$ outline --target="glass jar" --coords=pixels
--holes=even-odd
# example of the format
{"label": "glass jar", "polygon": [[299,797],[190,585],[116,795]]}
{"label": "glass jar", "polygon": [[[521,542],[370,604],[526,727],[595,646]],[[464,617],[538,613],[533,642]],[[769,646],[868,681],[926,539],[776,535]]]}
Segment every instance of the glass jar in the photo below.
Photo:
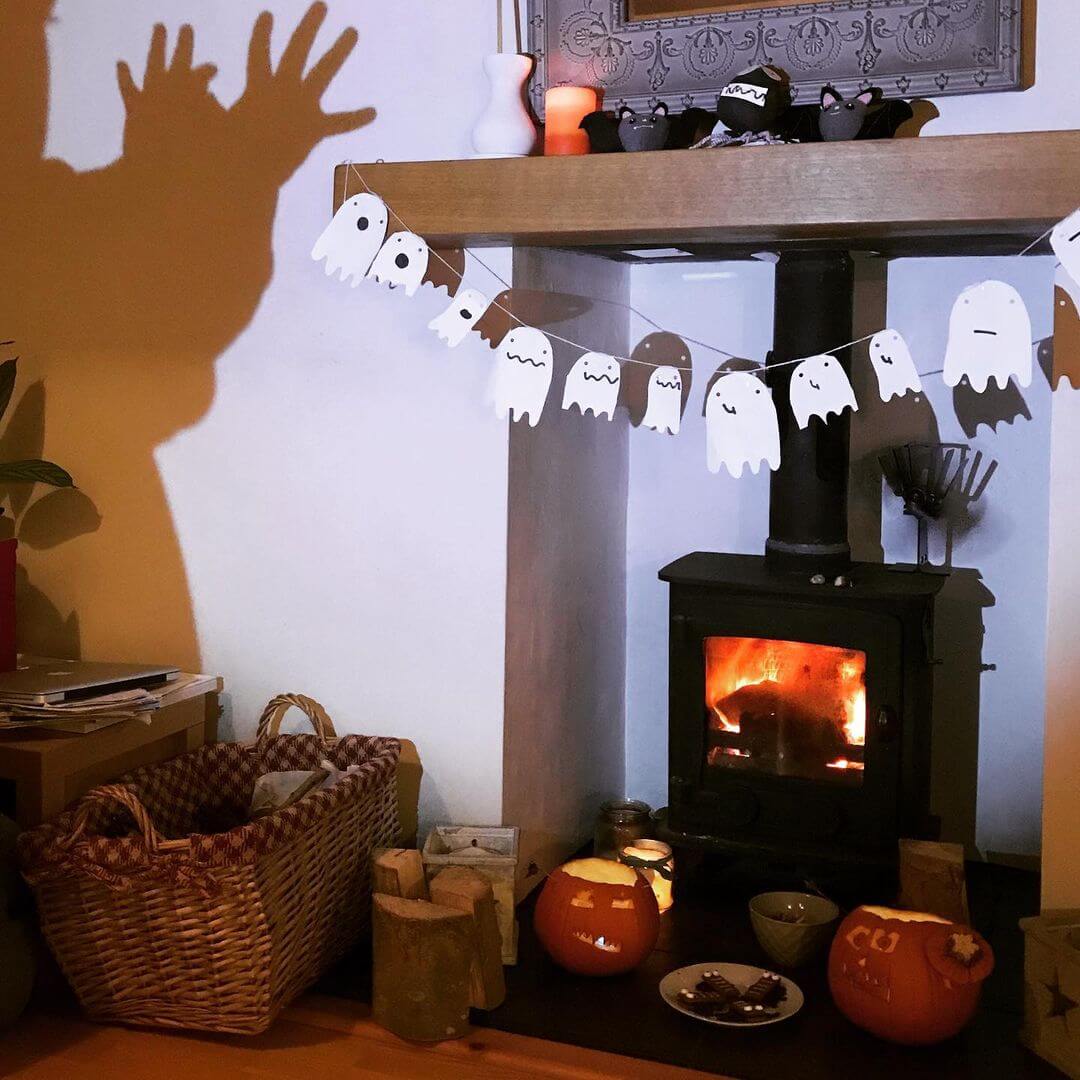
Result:
{"label": "glass jar", "polygon": [[597,820],[594,838],[594,853],[596,857],[617,861],[621,850],[648,836],[651,829],[650,821],[651,809],[648,804],[637,800],[608,800],[601,805]]}

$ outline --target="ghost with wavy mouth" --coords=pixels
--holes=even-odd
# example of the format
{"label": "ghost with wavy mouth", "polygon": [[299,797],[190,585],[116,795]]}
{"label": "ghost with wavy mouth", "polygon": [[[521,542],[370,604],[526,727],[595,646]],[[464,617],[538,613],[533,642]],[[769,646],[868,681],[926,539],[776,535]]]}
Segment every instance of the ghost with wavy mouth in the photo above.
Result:
{"label": "ghost with wavy mouth", "polygon": [[648,386],[647,407],[642,421],[642,425],[658,432],[679,435],[683,404],[682,398],[683,390],[682,375],[677,368],[665,365],[656,368],[651,374]]}
{"label": "ghost with wavy mouth", "polygon": [[469,288],[460,291],[445,311],[430,322],[428,326],[449,348],[456,348],[475,327],[489,306],[489,300],[477,290]]}
{"label": "ghost with wavy mouth", "polygon": [[606,416],[609,421],[613,419],[621,382],[621,368],[618,361],[609,355],[593,352],[589,352],[580,357],[566,377],[562,408],[569,411],[575,404],[584,416],[591,411],[597,417]]}
{"label": "ghost with wavy mouth", "polygon": [[887,329],[876,333],[870,341],[869,352],[871,363],[877,377],[881,400],[888,403],[894,396],[902,397],[908,393],[920,394],[922,390],[921,378],[917,372],[910,351],[904,338],[896,331]]}
{"label": "ghost with wavy mouth", "polygon": [[780,443],[778,417],[771,393],[761,380],[749,372],[733,372],[716,378],[707,395],[705,410],[708,467],[710,472],[718,473],[723,465],[736,480],[742,476],[746,464],[756,476],[763,460],[773,472],[780,467]]}
{"label": "ghost with wavy mouth", "polygon": [[421,237],[409,232],[397,232],[387,240],[375,258],[367,276],[377,284],[385,284],[391,289],[404,288],[406,295],[412,298],[422,283],[427,270],[430,252],[427,243]]}
{"label": "ghost with wavy mouth", "polygon": [[824,354],[803,359],[795,368],[792,374],[790,386],[790,403],[800,429],[807,427],[812,416],[816,416],[826,423],[831,412],[841,415],[846,407],[858,412],[858,404],[849,380],[838,359],[832,355]]}
{"label": "ghost with wavy mouth", "polygon": [[340,280],[350,282],[354,288],[363,280],[385,240],[388,226],[388,214],[386,206],[377,195],[363,193],[345,200],[314,246],[311,254],[314,261],[325,260],[325,272],[328,277],[340,271]]}
{"label": "ghost with wavy mouth", "polygon": [[1074,282],[1080,285],[1080,210],[1077,210],[1054,228],[1050,237],[1052,249],[1068,275]]}
{"label": "ghost with wavy mouth", "polygon": [[500,345],[493,378],[492,393],[496,414],[502,420],[509,415],[515,423],[527,415],[530,427],[535,427],[541,418],[553,378],[553,353],[550,341],[541,331],[531,327],[517,327],[508,334]]}
{"label": "ghost with wavy mouth", "polygon": [[966,288],[957,299],[950,318],[949,335],[944,365],[944,382],[955,388],[965,376],[973,390],[983,393],[992,378],[1000,389],[1005,389],[1011,377],[1022,387],[1028,387],[1032,379],[1032,327],[1029,313],[1021,296],[1010,284],[991,280]]}

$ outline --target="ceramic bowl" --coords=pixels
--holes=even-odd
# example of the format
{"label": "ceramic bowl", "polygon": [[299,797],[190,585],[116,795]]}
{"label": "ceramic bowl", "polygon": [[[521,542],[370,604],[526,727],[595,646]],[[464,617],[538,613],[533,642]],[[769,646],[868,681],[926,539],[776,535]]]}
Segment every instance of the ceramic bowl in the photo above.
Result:
{"label": "ceramic bowl", "polygon": [[803,966],[815,958],[831,940],[840,913],[836,904],[822,897],[798,892],[771,892],[754,896],[749,905],[753,929],[759,943],[773,962],[780,966],[793,968]]}

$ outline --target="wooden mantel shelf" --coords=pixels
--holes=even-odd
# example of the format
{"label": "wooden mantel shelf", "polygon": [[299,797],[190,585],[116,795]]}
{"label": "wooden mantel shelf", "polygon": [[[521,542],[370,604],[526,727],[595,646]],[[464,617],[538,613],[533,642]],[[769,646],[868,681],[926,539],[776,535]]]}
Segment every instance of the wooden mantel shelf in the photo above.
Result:
{"label": "wooden mantel shelf", "polygon": [[[893,253],[1017,253],[1033,238],[1080,205],[1080,130],[688,151],[572,157],[356,165],[369,186],[434,246],[544,245],[561,247],[680,246],[734,254],[774,246],[839,246]],[[339,166],[335,179],[335,209],[346,189],[347,166]],[[361,190],[356,175],[348,176],[348,192]]]}

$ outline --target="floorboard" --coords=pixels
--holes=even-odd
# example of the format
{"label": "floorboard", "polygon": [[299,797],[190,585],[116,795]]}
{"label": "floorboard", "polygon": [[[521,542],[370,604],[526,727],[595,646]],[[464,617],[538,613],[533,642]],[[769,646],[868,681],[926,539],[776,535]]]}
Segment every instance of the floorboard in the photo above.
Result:
{"label": "floorboard", "polygon": [[706,1074],[487,1029],[478,1029],[466,1039],[429,1046],[406,1043],[372,1023],[364,1005],[312,995],[299,1000],[264,1036],[248,1037],[200,1036],[94,1024],[65,1012],[31,1011],[16,1028],[0,1036],[0,1076],[29,1080],[216,1080],[307,1080],[314,1075],[337,1080],[415,1080],[704,1080]]}

